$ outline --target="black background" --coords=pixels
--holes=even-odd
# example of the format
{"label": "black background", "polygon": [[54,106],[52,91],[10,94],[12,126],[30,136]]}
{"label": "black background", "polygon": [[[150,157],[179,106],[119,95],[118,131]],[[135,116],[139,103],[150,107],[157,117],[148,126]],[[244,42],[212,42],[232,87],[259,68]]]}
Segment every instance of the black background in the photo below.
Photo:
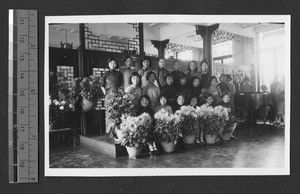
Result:
{"label": "black background", "polygon": [[[271,1],[253,0],[240,1],[226,0],[195,0],[191,1],[165,0],[126,0],[111,0],[107,1],[101,0],[47,0],[1,0],[0,5],[0,21],[1,25],[0,30],[0,107],[0,176],[0,193],[121,193],[201,193],[299,193],[297,190],[300,184],[299,177],[300,151],[299,120],[299,81],[294,77],[300,74],[299,64],[299,16],[300,1],[275,0]],[[122,178],[116,177],[106,178],[74,178],[70,177],[58,178],[44,177],[44,154],[43,105],[44,37],[44,16],[75,15],[104,15],[107,14],[211,14],[223,14],[227,15],[232,14],[249,15],[256,14],[269,15],[286,14],[291,15],[291,93],[291,155],[290,159],[291,169],[291,176],[203,176],[181,177],[126,177]],[[38,10],[39,18],[39,94],[39,113],[40,117],[39,126],[39,183],[8,184],[8,145],[7,114],[8,62],[8,9],[31,9]]]}

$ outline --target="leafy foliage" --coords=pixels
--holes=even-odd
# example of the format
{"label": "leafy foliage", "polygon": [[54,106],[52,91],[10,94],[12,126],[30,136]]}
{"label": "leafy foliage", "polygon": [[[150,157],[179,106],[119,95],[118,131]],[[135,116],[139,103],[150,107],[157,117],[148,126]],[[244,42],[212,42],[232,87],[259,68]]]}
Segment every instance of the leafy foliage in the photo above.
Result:
{"label": "leafy foliage", "polygon": [[196,135],[199,133],[201,125],[199,124],[198,120],[198,116],[196,112],[195,108],[194,108],[190,106],[182,106],[180,110],[176,111],[175,115],[176,114],[180,115],[182,118],[180,122],[180,128],[182,132],[183,135]]}
{"label": "leafy foliage", "polygon": [[96,76],[91,75],[90,77],[84,77],[83,79],[80,77],[74,79],[72,86],[72,96],[76,101],[80,99],[80,98],[84,98],[91,101],[95,101],[104,96],[104,95],[101,89],[100,78]]}
{"label": "leafy foliage", "polygon": [[138,116],[133,116],[123,115],[121,119],[122,121],[120,125],[120,129],[121,129],[124,136],[123,137],[125,144],[124,143],[125,146],[134,147],[141,147],[145,146],[149,138],[152,131],[153,126],[152,124],[152,120],[149,114],[148,113],[144,113]]}
{"label": "leafy foliage", "polygon": [[155,121],[155,127],[154,134],[156,138],[159,142],[175,142],[179,136],[182,136],[180,128],[180,122],[182,118],[181,117],[179,114],[170,114],[162,109],[162,110],[158,112],[154,115]]}
{"label": "leafy foliage", "polygon": [[123,114],[130,115],[134,113],[133,106],[134,106],[129,95],[125,93],[119,91],[115,91],[110,98],[106,104],[106,117],[117,126],[120,125],[121,121],[121,118]]}
{"label": "leafy foliage", "polygon": [[49,75],[49,95],[50,93],[49,100],[49,117],[50,125],[51,123],[55,129],[60,123],[65,123],[66,117],[68,113],[72,111],[74,106],[74,102],[72,98],[71,97],[71,91],[68,87],[68,85],[66,82],[66,77],[65,77],[60,73],[56,74],[52,71]]}

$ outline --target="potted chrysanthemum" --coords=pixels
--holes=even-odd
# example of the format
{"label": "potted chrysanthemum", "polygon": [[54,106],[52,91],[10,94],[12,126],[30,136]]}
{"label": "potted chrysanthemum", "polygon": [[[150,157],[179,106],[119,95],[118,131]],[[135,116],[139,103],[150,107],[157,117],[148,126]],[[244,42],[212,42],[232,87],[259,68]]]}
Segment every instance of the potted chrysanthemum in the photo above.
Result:
{"label": "potted chrysanthemum", "polygon": [[92,75],[93,76],[88,77],[84,77],[83,79],[79,77],[74,79],[73,84],[72,91],[72,95],[75,100],[80,100],[82,106],[82,110],[85,111],[89,111],[94,109],[97,105],[98,99],[104,96],[103,95],[103,94],[99,80],[100,80],[100,78]]}
{"label": "potted chrysanthemum", "polygon": [[174,113],[177,114],[181,116],[182,118],[180,122],[180,128],[182,132],[183,137],[183,141],[188,144],[193,144],[195,141],[196,137],[199,133],[200,128],[197,118],[198,120],[198,117],[194,108],[190,106],[182,106],[179,110]]}
{"label": "potted chrysanthemum", "polygon": [[134,106],[130,97],[127,93],[119,92],[121,91],[116,91],[107,102],[105,105],[106,111],[106,115],[107,127],[109,127],[109,133],[115,132],[119,140],[123,138],[123,135],[121,130],[120,129],[121,119],[122,115],[132,115],[134,112],[133,108]]}
{"label": "potted chrysanthemum", "polygon": [[166,111],[163,109],[159,110],[154,116],[155,121],[155,125],[154,136],[156,137],[157,141],[162,143],[162,146],[165,151],[169,153],[174,151],[175,145],[179,136],[182,136],[181,132],[180,127],[181,116],[178,114],[171,114]]}
{"label": "potted chrysanthemum", "polygon": [[225,121],[226,119],[226,125],[225,123],[224,129],[221,135],[223,140],[230,140],[233,132],[236,126],[235,118],[234,115],[230,114],[228,110],[228,120],[226,117]]}
{"label": "potted chrysanthemum", "polygon": [[49,113],[50,129],[56,129],[66,127],[68,127],[68,122],[66,122],[67,114],[71,112],[72,111],[74,106],[73,105],[70,101],[66,101],[64,100],[60,101],[56,99],[53,100],[52,101],[50,97],[49,102],[50,100],[49,107]]}
{"label": "potted chrysanthemum", "polygon": [[70,96],[70,90],[66,81],[67,79],[60,73],[58,73],[50,72],[49,77],[49,109],[49,118],[50,124],[49,122],[50,129],[57,129],[67,127],[69,126],[67,118],[69,113],[73,110],[74,107],[72,98]]}
{"label": "potted chrysanthemum", "polygon": [[142,115],[136,116],[123,115],[121,119],[120,130],[122,130],[123,136],[123,141],[122,145],[126,147],[129,157],[136,157],[140,154],[142,149],[147,143],[148,138],[151,131],[152,125],[152,119],[148,113],[143,113]]}
{"label": "potted chrysanthemum", "polygon": [[229,118],[228,115],[228,109],[221,106],[216,106],[215,108],[209,107],[204,110],[204,115],[205,120],[204,125],[205,125],[204,129],[204,133],[206,141],[206,143],[210,144],[214,144],[219,136],[222,134]]}

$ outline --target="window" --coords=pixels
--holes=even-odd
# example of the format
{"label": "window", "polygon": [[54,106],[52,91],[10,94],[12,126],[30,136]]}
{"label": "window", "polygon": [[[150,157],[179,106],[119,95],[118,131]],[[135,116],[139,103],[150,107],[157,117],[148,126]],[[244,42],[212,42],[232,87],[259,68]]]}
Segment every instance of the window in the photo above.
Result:
{"label": "window", "polygon": [[282,29],[267,32],[263,32],[259,34],[259,40],[258,44],[259,48],[259,67],[260,85],[266,85],[269,91],[270,91],[270,84],[275,80],[273,79],[277,77],[279,80],[285,76],[285,70],[286,68],[289,64],[285,57],[285,41],[281,41],[285,39],[285,33],[284,28]]}
{"label": "window", "polygon": [[217,43],[213,45],[212,52],[214,60],[215,63],[230,64],[234,63],[233,62],[232,53],[232,41],[227,41],[223,42]]}
{"label": "window", "polygon": [[193,60],[192,50],[185,50],[187,51],[179,52],[177,54],[177,59],[184,60]]}
{"label": "window", "polygon": [[226,42],[222,42],[214,44],[212,50],[213,57],[219,57],[228,55],[232,55],[232,41],[224,41]]}

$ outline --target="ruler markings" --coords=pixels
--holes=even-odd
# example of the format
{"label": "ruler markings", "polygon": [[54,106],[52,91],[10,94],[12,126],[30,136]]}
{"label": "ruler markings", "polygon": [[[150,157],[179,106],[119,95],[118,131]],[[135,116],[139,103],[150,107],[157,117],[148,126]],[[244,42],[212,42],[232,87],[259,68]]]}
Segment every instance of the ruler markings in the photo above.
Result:
{"label": "ruler markings", "polygon": [[13,68],[13,79],[9,79],[10,88],[13,88],[12,93],[9,97],[13,99],[9,101],[14,103],[10,107],[10,114],[9,121],[10,125],[9,134],[9,150],[10,154],[9,159],[9,182],[34,182],[38,181],[37,151],[38,149],[37,144],[38,138],[37,134],[38,128],[38,121],[37,117],[38,111],[37,106],[38,108],[37,87],[37,70],[38,66],[37,57],[37,50],[38,46],[37,41],[37,11],[21,10],[10,10],[10,17],[13,17],[14,24],[10,26],[10,40],[12,40],[9,45],[10,51],[9,65],[12,70]]}

